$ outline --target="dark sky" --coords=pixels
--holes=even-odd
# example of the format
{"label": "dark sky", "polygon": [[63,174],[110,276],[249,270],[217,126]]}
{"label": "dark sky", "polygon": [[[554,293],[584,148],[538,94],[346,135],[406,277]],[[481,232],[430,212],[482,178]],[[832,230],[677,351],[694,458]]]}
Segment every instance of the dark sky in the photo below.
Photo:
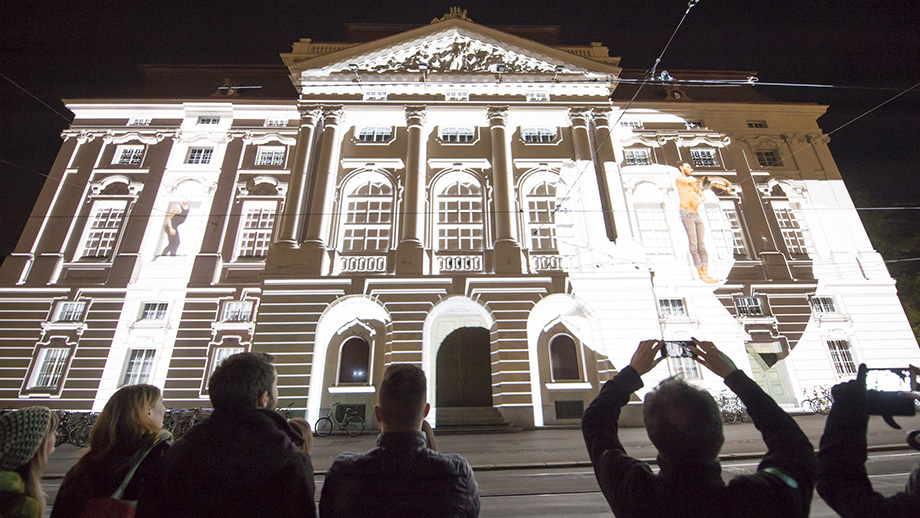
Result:
{"label": "dark sky", "polygon": [[[0,73],[69,118],[61,99],[93,95],[130,84],[137,78],[137,64],[280,64],[279,53],[290,51],[292,42],[308,37],[316,41],[341,41],[346,22],[425,24],[458,3],[475,22],[487,25],[559,25],[561,44],[605,43],[625,68],[649,69],[687,9],[686,0],[531,1],[460,1],[266,0],[251,2],[200,0],[141,2],[28,0],[4,3],[0,26]],[[916,0],[857,1],[841,0],[701,0],[690,12],[658,69],[754,70],[762,82],[815,83],[859,87],[864,89],[788,88],[757,87],[776,99],[819,103],[832,106],[819,122],[827,133],[920,81],[920,3]],[[833,135],[830,147],[850,189],[866,191],[874,204],[920,205],[920,91],[919,87]],[[7,255],[15,243],[60,146],[59,132],[67,126],[66,120],[0,76],[0,218],[0,255]]]}

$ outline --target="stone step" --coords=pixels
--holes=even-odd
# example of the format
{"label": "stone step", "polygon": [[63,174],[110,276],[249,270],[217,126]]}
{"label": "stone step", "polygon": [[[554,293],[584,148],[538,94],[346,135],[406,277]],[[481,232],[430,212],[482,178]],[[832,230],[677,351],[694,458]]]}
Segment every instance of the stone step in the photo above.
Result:
{"label": "stone step", "polygon": [[506,421],[495,407],[442,407],[436,409],[437,426],[435,432],[440,435],[457,434],[504,433],[512,433],[521,431],[520,427]]}

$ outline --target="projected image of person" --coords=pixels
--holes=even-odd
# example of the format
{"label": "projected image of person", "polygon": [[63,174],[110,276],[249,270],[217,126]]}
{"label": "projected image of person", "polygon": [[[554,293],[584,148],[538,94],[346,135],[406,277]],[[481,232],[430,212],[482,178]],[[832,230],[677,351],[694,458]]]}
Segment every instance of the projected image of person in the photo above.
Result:
{"label": "projected image of person", "polygon": [[704,200],[704,191],[710,188],[727,193],[730,185],[727,180],[720,178],[709,179],[705,176],[698,178],[694,177],[692,165],[688,162],[682,161],[677,164],[681,175],[677,178],[676,183],[679,200],[680,217],[688,237],[690,253],[700,280],[707,283],[716,283],[720,282],[708,273],[709,258],[705,242],[705,227],[697,210]]}
{"label": "projected image of person", "polygon": [[169,255],[176,256],[180,242],[180,237],[178,227],[185,222],[189,213],[190,205],[187,201],[183,201],[174,205],[167,215],[164,224],[164,229],[168,242],[161,255],[165,256]]}

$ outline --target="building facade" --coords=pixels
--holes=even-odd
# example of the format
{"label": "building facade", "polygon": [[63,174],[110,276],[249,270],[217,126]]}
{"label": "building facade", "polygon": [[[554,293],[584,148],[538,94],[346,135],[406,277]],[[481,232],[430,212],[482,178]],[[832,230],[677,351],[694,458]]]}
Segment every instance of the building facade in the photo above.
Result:
{"label": "building facade", "polygon": [[[601,44],[577,47],[540,43],[540,28],[488,28],[455,13],[427,24],[359,43],[296,42],[281,67],[148,67],[146,84],[120,98],[71,100],[67,106],[76,116],[17,248],[0,269],[1,356],[0,399],[6,407],[40,403],[62,409],[99,410],[119,386],[140,381],[160,385],[170,407],[208,407],[207,377],[225,356],[247,349],[275,355],[282,403],[314,420],[335,402],[362,407],[368,420],[384,368],[390,363],[415,362],[428,373],[433,425],[447,426],[464,419],[463,408],[491,408],[505,421],[526,428],[575,422],[604,382],[629,361],[639,339],[711,339],[785,407],[797,408],[806,389],[852,377],[859,362],[882,368],[920,361],[920,353],[881,257],[872,248],[817,123],[825,107],[777,102],[755,93],[746,73],[684,72],[640,86],[642,75],[623,69]],[[720,282],[702,282],[691,254],[677,183],[682,159],[720,188],[702,190],[698,200],[709,273]],[[656,366],[651,378],[681,374],[715,393],[722,381],[687,359],[673,358]]]}

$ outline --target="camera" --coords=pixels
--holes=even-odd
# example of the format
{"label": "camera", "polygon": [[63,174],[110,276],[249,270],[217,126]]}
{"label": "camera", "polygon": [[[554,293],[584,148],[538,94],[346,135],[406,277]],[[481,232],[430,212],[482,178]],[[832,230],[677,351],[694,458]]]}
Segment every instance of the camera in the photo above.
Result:
{"label": "camera", "polygon": [[694,357],[689,347],[694,345],[692,341],[686,340],[682,340],[672,341],[666,340],[663,350],[663,356],[670,357],[680,357],[691,358]]}
{"label": "camera", "polygon": [[915,372],[907,368],[877,368],[866,370],[866,400],[868,414],[884,416],[887,423],[896,428],[901,428],[892,421],[890,416],[912,416],[916,414],[913,398],[905,396],[901,392],[910,392],[918,387]]}

